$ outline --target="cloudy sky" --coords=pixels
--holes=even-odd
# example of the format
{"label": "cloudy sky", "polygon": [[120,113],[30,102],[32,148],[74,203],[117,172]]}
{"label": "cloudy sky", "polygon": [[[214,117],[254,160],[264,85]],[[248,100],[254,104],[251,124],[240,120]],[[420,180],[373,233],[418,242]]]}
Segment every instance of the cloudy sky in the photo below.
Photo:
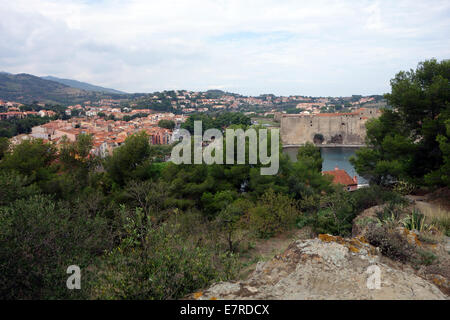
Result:
{"label": "cloudy sky", "polygon": [[242,0],[166,0],[162,1],[136,0],[0,0],[0,71],[15,73],[29,73],[41,76],[48,75],[74,79],[129,92],[150,92],[168,89],[205,90],[215,88],[250,95],[272,93],[281,95],[344,96],[354,94],[381,94],[389,91],[389,80],[400,70],[414,69],[419,61],[434,57],[440,60],[450,58],[450,1],[358,1]]}

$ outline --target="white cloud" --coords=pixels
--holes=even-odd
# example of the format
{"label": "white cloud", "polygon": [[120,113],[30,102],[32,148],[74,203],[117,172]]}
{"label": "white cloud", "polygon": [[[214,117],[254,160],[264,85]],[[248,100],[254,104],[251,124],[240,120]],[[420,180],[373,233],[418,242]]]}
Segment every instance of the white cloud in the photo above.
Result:
{"label": "white cloud", "polygon": [[204,90],[215,87],[246,94],[273,93],[282,94],[337,95],[383,93],[389,89],[389,80],[399,70],[412,68],[421,60],[433,57],[440,59],[449,58],[450,5],[448,1],[395,1],[253,1],[231,0],[189,1],[177,0],[155,1],[135,0],[129,1],[21,0],[14,1],[0,0],[0,68],[10,72],[26,72],[39,75],[52,75],[80,80],[132,92],[144,92],[176,88]]}

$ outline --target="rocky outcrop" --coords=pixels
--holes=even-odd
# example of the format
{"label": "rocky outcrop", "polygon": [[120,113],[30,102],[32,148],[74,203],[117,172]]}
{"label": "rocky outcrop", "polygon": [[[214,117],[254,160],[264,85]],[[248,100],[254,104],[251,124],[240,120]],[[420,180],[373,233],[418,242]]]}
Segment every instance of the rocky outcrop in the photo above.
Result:
{"label": "rocky outcrop", "polygon": [[385,206],[386,205],[378,205],[369,208],[360,213],[353,221],[352,228],[352,233],[353,237],[358,236],[364,236],[367,232],[370,225],[370,224],[375,223],[378,221],[377,214],[377,212],[382,211]]}
{"label": "rocky outcrop", "polygon": [[218,283],[203,291],[194,294],[189,298],[196,299],[447,299],[446,295],[440,291],[435,284],[407,271],[397,269],[382,262],[381,256],[378,249],[368,244],[362,236],[349,239],[327,235],[319,235],[317,239],[300,240],[294,241],[283,254],[275,256],[271,261],[258,263],[255,272],[245,281],[227,282]]}
{"label": "rocky outcrop", "polygon": [[[417,230],[409,230],[398,224],[395,228],[395,232],[406,240],[409,245],[412,246],[417,253],[426,254],[433,257],[433,260],[427,265],[414,266],[410,271],[420,277],[434,284],[446,295],[450,295],[450,238],[442,234],[434,227],[422,233]],[[377,212],[383,211],[386,205],[380,205],[366,209],[353,220],[352,235],[355,237],[365,237],[371,228],[381,223],[377,216]],[[415,208],[417,208],[417,197],[411,196],[407,198],[412,201],[410,205],[404,209],[405,213],[409,213]],[[430,236],[431,234],[434,238],[432,242],[423,241],[424,234]],[[396,264],[398,268],[404,268],[405,266],[395,262],[386,260],[391,264]]]}

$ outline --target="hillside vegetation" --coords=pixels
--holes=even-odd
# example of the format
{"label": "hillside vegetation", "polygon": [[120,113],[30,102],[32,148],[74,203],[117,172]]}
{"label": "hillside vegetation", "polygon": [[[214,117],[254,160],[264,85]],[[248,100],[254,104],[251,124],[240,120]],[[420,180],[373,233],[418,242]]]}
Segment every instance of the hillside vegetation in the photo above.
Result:
{"label": "hillside vegetation", "polygon": [[95,101],[104,98],[113,98],[128,97],[128,95],[124,95],[89,91],[71,87],[67,85],[53,81],[48,80],[29,74],[20,74],[14,75],[12,74],[0,73],[0,99],[8,101],[14,101],[27,104],[33,103],[35,101],[46,103],[67,105],[88,100]]}
{"label": "hillside vegetation", "polygon": [[[179,299],[216,282],[236,280],[242,267],[253,263],[240,258],[255,247],[257,241],[274,237],[296,228],[310,228],[312,235],[330,234],[323,239],[300,243],[291,258],[298,264],[310,244],[327,263],[328,257],[344,267],[356,259],[355,244],[344,241],[341,237],[350,237],[354,231],[354,220],[367,209],[377,205],[381,209],[365,217],[358,226],[366,232],[357,247],[360,257],[368,258],[362,250],[371,250],[369,244],[378,247],[382,254],[399,263],[409,264],[416,268],[429,268],[429,274],[440,274],[448,280],[450,267],[440,268],[441,256],[432,251],[449,232],[449,220],[444,217],[425,218],[422,213],[410,209],[403,195],[419,189],[426,191],[449,186],[449,82],[450,64],[432,60],[420,64],[415,72],[399,73],[392,82],[392,93],[388,97],[395,108],[368,124],[368,148],[361,149],[354,160],[357,171],[371,181],[370,187],[348,192],[342,186],[331,184],[331,177],[321,173],[322,161],[319,149],[311,143],[301,147],[294,163],[279,148],[279,169],[276,175],[261,175],[261,158],[254,164],[177,164],[163,161],[170,152],[170,147],[150,145],[148,135],[144,131],[131,136],[105,160],[90,155],[93,143],[93,137],[82,133],[74,143],[64,138],[58,148],[41,140],[25,141],[10,148],[6,139],[0,139],[0,299]],[[233,114],[215,118],[200,116],[206,127],[216,126],[248,129],[252,123],[246,115]],[[66,290],[67,267],[74,264],[82,268],[82,290]],[[393,286],[409,289],[408,282],[393,279]],[[312,255],[310,275],[315,275],[316,255]],[[417,288],[426,285],[419,278],[411,277]],[[442,297],[431,285],[432,294],[425,297]],[[191,131],[194,117],[183,126]],[[368,265],[360,259],[359,272]],[[334,281],[335,277],[327,277],[324,284]],[[298,284],[298,273],[292,273],[293,279]],[[247,141],[244,145],[247,156],[250,148]],[[353,279],[346,290],[352,293]],[[333,252],[342,253],[341,260]],[[271,130],[266,140],[271,142]]]}
{"label": "hillside vegetation", "polygon": [[106,88],[75,80],[69,79],[64,79],[51,76],[45,76],[47,77],[42,77],[43,79],[52,81],[60,83],[68,86],[74,88],[82,89],[83,90],[101,92],[108,93],[121,94],[125,94],[125,92],[122,92],[114,89],[108,88]]}

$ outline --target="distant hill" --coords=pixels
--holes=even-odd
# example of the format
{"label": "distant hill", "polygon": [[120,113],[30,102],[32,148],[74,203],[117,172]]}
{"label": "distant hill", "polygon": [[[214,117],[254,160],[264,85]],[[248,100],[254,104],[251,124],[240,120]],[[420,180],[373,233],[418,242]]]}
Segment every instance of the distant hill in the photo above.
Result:
{"label": "distant hill", "polygon": [[41,78],[52,81],[60,83],[68,86],[74,88],[90,91],[101,92],[119,94],[125,94],[125,92],[124,92],[109,88],[106,88],[75,80],[68,79],[64,79],[51,76],[46,76]]}
{"label": "distant hill", "polygon": [[95,101],[104,98],[114,98],[112,99],[128,98],[132,95],[107,92],[91,91],[72,87],[58,82],[45,79],[29,74],[11,74],[0,72],[0,99],[10,101],[14,101],[22,103],[31,103],[35,101],[46,103],[67,105],[75,103],[79,103],[88,100]]}
{"label": "distant hill", "polygon": [[219,98],[226,94],[224,91],[216,89],[206,90],[206,97],[209,98],[214,99]]}

